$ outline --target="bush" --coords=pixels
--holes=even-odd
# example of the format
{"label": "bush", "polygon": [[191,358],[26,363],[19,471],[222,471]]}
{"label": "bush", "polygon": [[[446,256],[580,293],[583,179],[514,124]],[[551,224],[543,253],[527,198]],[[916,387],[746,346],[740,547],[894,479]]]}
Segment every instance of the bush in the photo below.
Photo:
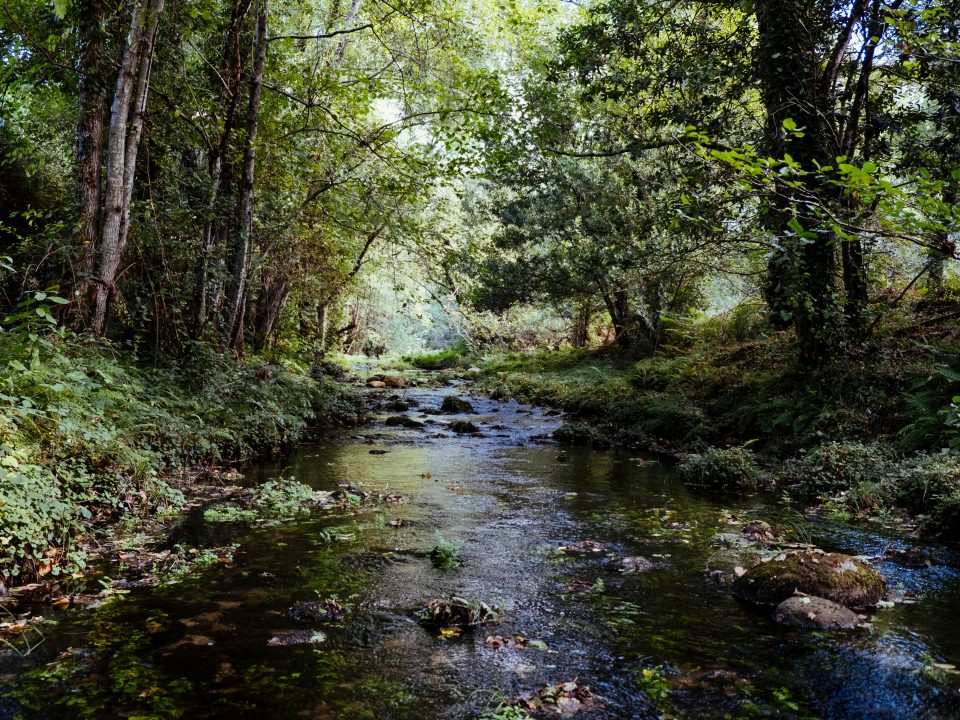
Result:
{"label": "bush", "polygon": [[902,461],[897,468],[895,483],[896,501],[905,508],[918,513],[928,512],[939,504],[957,496],[960,492],[960,455],[952,451],[943,451],[939,453],[926,454],[922,453]]}
{"label": "bush", "polygon": [[595,427],[587,423],[579,422],[564,422],[553,434],[554,439],[563,444],[577,446],[593,447],[599,449],[609,448],[612,444],[605,434]]}
{"label": "bush", "polygon": [[752,452],[744,447],[738,446],[724,449],[711,448],[702,453],[686,455],[677,468],[683,482],[693,485],[725,489],[740,488],[754,490],[761,488],[764,484],[764,474],[757,464]]}
{"label": "bush", "polygon": [[895,469],[895,464],[889,452],[878,445],[850,442],[830,442],[806,451],[799,457],[788,461],[781,472],[781,480],[792,486],[796,486],[809,495],[827,495],[868,484],[879,485],[890,479]]}

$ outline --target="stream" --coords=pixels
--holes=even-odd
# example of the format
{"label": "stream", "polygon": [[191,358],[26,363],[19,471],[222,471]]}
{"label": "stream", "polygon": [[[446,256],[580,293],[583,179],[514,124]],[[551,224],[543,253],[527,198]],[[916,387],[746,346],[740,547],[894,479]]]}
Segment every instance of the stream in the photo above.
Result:
{"label": "stream", "polygon": [[[542,409],[468,396],[466,386],[369,391],[375,421],[366,427],[333,431],[280,461],[248,470],[247,483],[291,476],[317,489],[334,490],[345,484],[406,497],[402,504],[316,511],[297,520],[273,524],[206,522],[200,508],[177,526],[170,541],[200,547],[237,543],[232,562],[215,565],[174,584],[138,589],[98,608],[42,612],[58,623],[43,626],[44,642],[25,657],[11,650],[0,655],[0,718],[147,718],[471,718],[494,710],[499,702],[566,681],[589,687],[599,703],[575,714],[579,718],[792,718],[869,719],[960,718],[960,691],[948,664],[960,664],[960,555],[937,546],[921,547],[932,566],[914,569],[877,561],[893,594],[917,599],[875,612],[868,627],[841,634],[788,630],[738,602],[709,573],[722,559],[711,538],[749,520],[764,520],[826,550],[874,558],[889,548],[920,547],[901,532],[804,516],[771,496],[718,496],[682,485],[670,469],[626,452],[563,448],[545,439],[561,422]],[[455,596],[483,601],[503,612],[499,623],[446,637],[424,626],[417,614],[433,599]],[[555,548],[588,539],[603,543],[610,555],[645,556],[657,565],[641,574],[611,572],[604,556],[566,556]],[[347,611],[341,620],[307,625],[288,615],[294,603],[334,597]],[[406,414],[428,424],[420,429],[385,425],[394,411],[377,408],[393,393],[418,404]],[[472,401],[476,414],[423,416],[451,392]],[[463,563],[443,570],[431,562],[430,549],[439,543],[458,547]],[[445,426],[455,418],[477,423],[482,433],[456,435]],[[519,647],[490,648],[485,639],[524,637]]]}

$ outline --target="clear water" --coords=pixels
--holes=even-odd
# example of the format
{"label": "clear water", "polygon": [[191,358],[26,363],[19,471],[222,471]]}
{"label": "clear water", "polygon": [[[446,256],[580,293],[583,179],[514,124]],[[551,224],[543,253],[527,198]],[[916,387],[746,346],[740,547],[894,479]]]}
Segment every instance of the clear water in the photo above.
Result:
{"label": "clear water", "polygon": [[[726,498],[702,494],[679,483],[670,470],[627,454],[563,449],[542,440],[559,422],[538,410],[473,398],[483,436],[457,436],[444,429],[451,416],[430,416],[434,423],[421,430],[385,427],[385,410],[370,427],[329,435],[282,462],[254,468],[249,481],[291,475],[321,490],[347,483],[406,496],[409,502],[359,512],[329,511],[276,526],[207,524],[199,511],[185,520],[170,541],[199,545],[239,542],[234,563],[171,586],[139,590],[103,608],[71,611],[45,630],[45,643],[25,659],[9,651],[0,658],[0,718],[476,718],[500,699],[534,691],[545,684],[577,679],[603,698],[603,708],[579,714],[578,718],[757,717],[856,719],[959,718],[960,696],[953,676],[938,672],[931,663],[960,663],[960,561],[951,550],[928,548],[935,567],[915,571],[884,562],[878,566],[897,593],[915,592],[921,600],[876,613],[871,629],[832,635],[786,630],[738,603],[705,572],[718,563],[711,537],[730,528],[730,515],[782,525],[798,521],[771,497]],[[432,598],[455,594],[501,607],[502,623],[456,638],[441,638],[418,623],[417,613]],[[910,543],[895,534],[814,520],[800,529],[824,549],[872,556]],[[286,614],[294,602],[335,596],[349,610],[343,621],[316,626],[315,642],[290,646],[268,644],[284,632],[311,630]],[[661,564],[643,575],[610,573],[602,559],[558,557],[555,547],[586,538],[604,542],[614,554],[647,556]],[[428,555],[439,534],[462,550],[462,567],[435,569]],[[517,635],[546,642],[548,649],[490,650],[483,642],[487,634]],[[405,391],[422,409],[436,407],[449,389]],[[566,582],[598,583],[593,593],[566,593]],[[414,523],[397,529],[384,522],[398,518]],[[329,542],[329,530],[355,539]]]}

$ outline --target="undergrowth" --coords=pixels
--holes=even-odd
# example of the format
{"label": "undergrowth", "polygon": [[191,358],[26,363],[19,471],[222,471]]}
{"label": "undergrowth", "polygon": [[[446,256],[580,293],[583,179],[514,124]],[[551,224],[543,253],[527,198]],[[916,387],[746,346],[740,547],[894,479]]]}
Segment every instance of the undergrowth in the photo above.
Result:
{"label": "undergrowth", "polygon": [[50,293],[35,293],[21,305],[21,311],[6,319],[0,335],[0,572],[7,583],[82,570],[86,560],[78,541],[95,524],[137,514],[166,513],[184,503],[183,495],[166,481],[190,467],[252,457],[253,453],[294,443],[311,422],[354,421],[362,412],[358,403],[331,380],[311,378],[307,370],[292,364],[269,364],[257,359],[240,363],[207,346],[197,345],[188,361],[166,368],[143,368],[107,345],[91,343],[55,327],[49,304],[60,300]]}

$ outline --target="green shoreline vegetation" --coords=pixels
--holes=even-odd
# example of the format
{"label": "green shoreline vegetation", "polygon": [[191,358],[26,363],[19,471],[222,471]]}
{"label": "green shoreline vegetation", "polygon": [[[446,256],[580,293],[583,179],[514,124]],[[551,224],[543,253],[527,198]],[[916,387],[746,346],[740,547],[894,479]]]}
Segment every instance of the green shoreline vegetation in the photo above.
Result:
{"label": "green shoreline vegetation", "polygon": [[295,444],[311,426],[360,422],[364,412],[357,398],[345,387],[322,374],[313,375],[293,362],[271,363],[255,358],[240,362],[203,345],[181,365],[162,368],[143,367],[123,358],[121,353],[58,328],[46,315],[33,312],[58,298],[41,292],[31,299],[29,313],[4,331],[0,345],[0,509],[0,571],[7,586],[83,570],[88,558],[83,546],[92,533],[132,520],[176,516],[185,504],[184,490],[194,490],[199,477],[223,463],[242,461]]}

